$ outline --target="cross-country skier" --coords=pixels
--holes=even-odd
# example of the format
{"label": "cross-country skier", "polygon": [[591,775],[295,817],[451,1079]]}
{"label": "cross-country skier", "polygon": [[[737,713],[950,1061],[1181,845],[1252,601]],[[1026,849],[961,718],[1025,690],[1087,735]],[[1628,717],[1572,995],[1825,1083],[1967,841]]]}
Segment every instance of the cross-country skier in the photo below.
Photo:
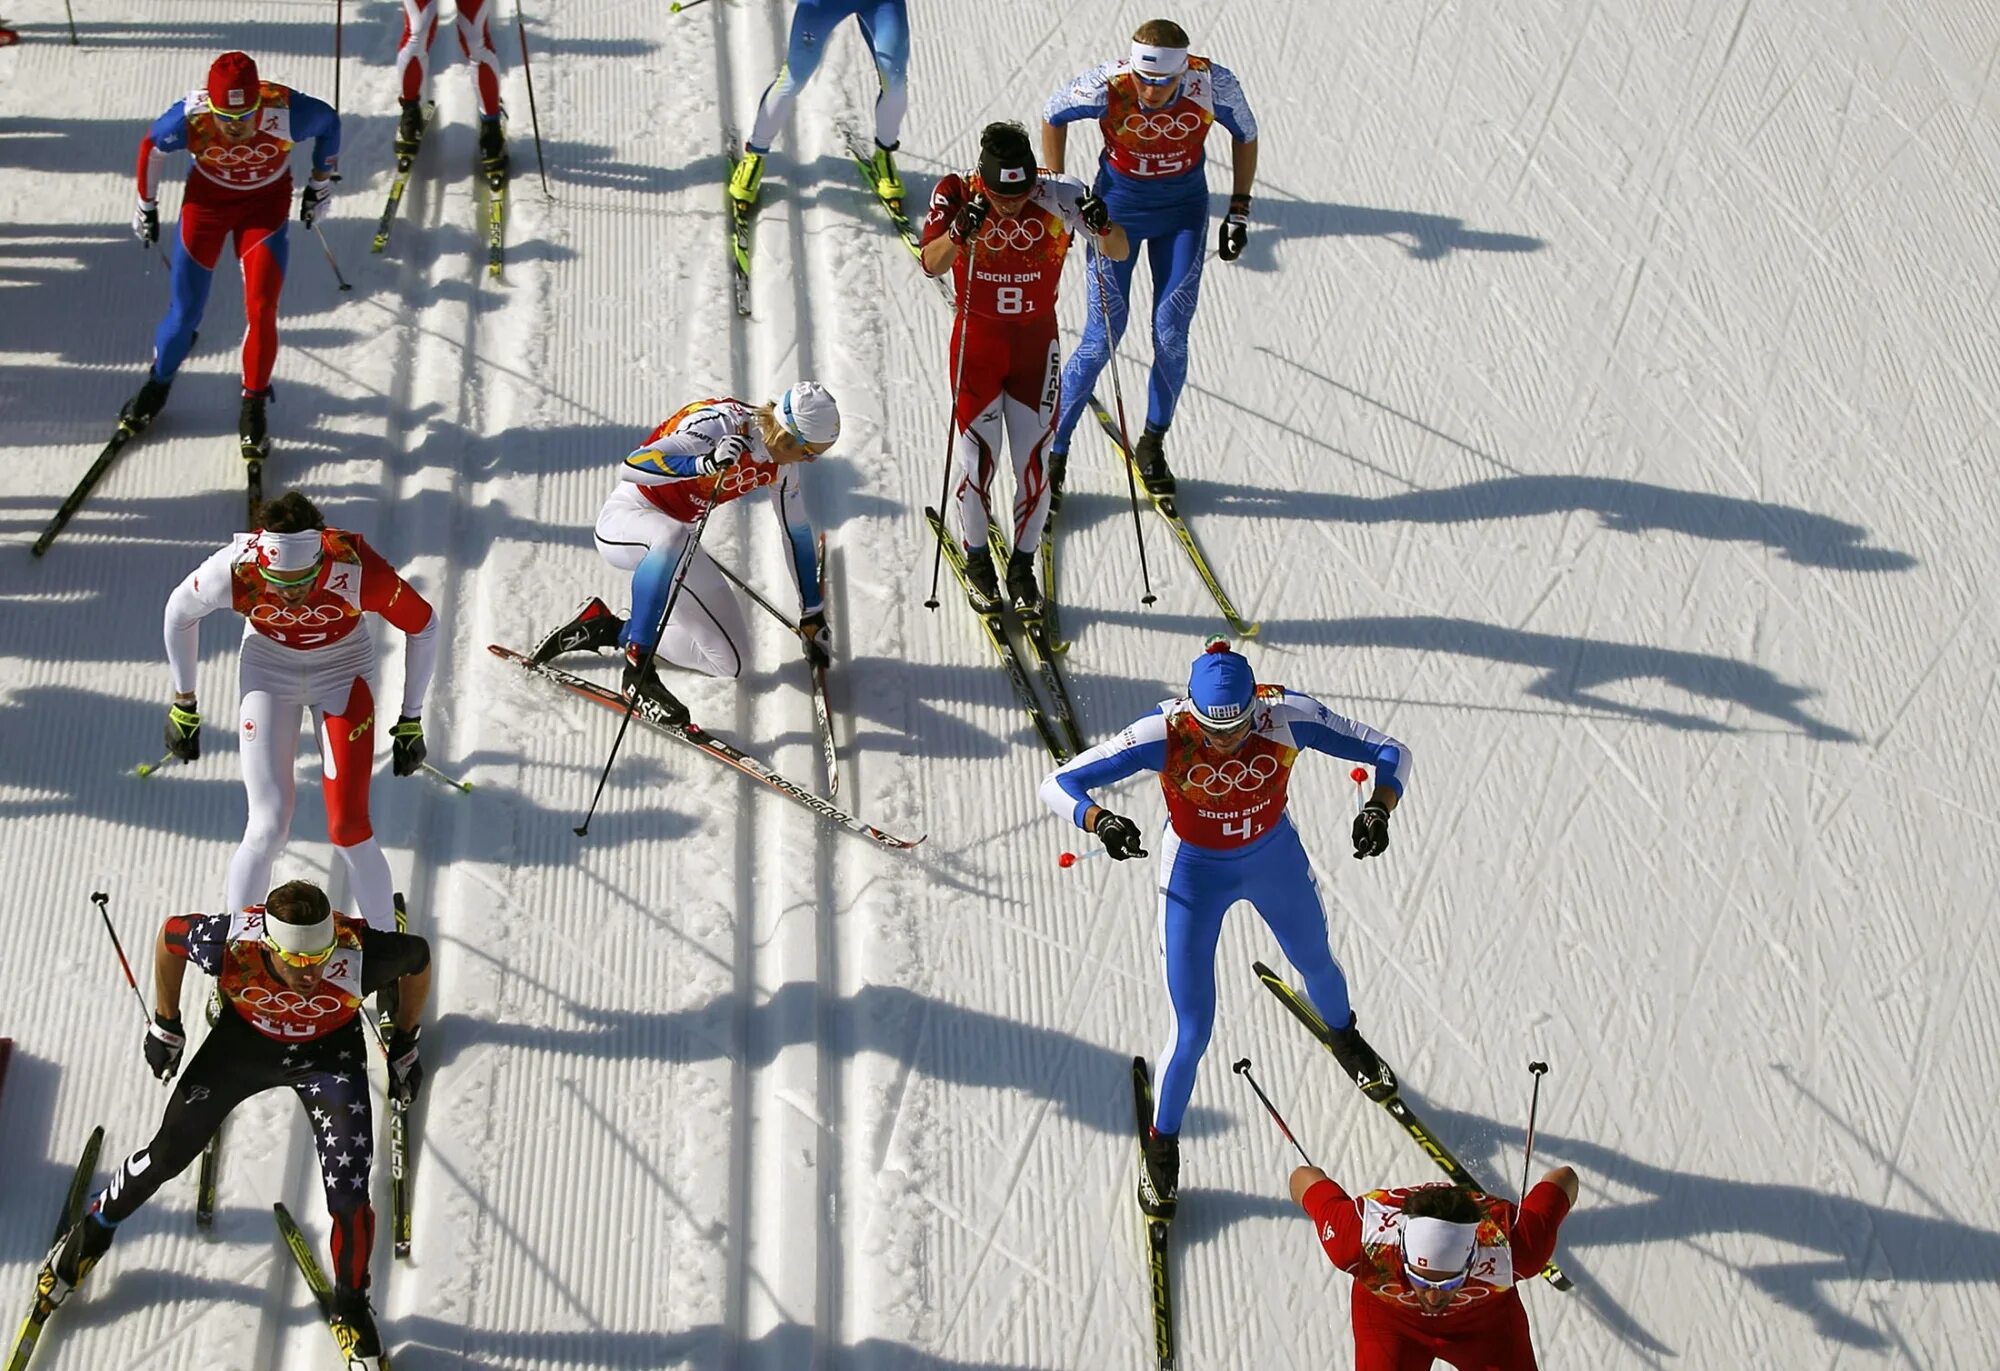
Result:
{"label": "cross-country skier", "polygon": [[[622,621],[597,597],[588,598],[571,620],[548,635],[531,656],[542,663],[566,652],[625,646],[624,692],[640,692],[676,724],[690,720],[685,705],[668,691],[645,660],[657,641],[657,658],[712,676],[734,678],[741,672],[746,634],[740,603],[704,549],[684,556],[706,510],[767,487],[790,546],[807,658],[817,667],[831,663],[832,637],[820,595],[816,532],[806,511],[798,463],[812,462],[835,446],[841,429],[835,397],[817,382],[800,380],[773,401],[754,406],[733,398],[696,400],[674,413],[623,461],[618,482],[599,513],[594,532],[598,551],[615,570],[633,575],[631,619]],[[670,620],[661,628],[677,573],[685,579]]]}
{"label": "cross-country skier", "polygon": [[[1201,285],[1208,206],[1204,165],[1206,136],[1217,122],[1233,136],[1232,196],[1217,238],[1221,259],[1235,261],[1245,246],[1258,151],[1258,126],[1234,73],[1202,56],[1190,56],[1186,31],[1169,20],[1150,20],[1136,30],[1129,56],[1100,64],[1054,92],[1045,106],[1042,139],[1044,164],[1062,171],[1070,122],[1097,119],[1104,138],[1094,188],[1136,243],[1146,243],[1154,290],[1153,319],[1154,364],[1150,378],[1146,423],[1133,451],[1149,490],[1165,496],[1175,491],[1163,444],[1186,379],[1190,329]],[[1064,369],[1062,412],[1056,427],[1053,464],[1059,488],[1074,430],[1114,344],[1124,330],[1136,256],[1121,263],[1094,262],[1091,306],[1083,336]],[[1107,340],[1102,300],[1108,302],[1112,334]]]}
{"label": "cross-country skier", "polygon": [[812,77],[822,57],[824,44],[843,20],[854,17],[874,56],[881,88],[875,106],[875,149],[871,168],[878,197],[899,202],[906,192],[892,156],[899,146],[901,125],[906,111],[909,29],[905,0],[800,0],[795,9],[784,65],[762,95],[753,125],[728,183],[728,194],[741,205],[754,205],[760,193],[764,159],[791,112],[798,93]]}
{"label": "cross-country skier", "polygon": [[262,903],[229,914],[172,916],[163,922],[154,949],[154,1018],[143,1044],[147,1067],[164,1082],[176,1075],[186,1043],[181,1014],[183,979],[189,961],[216,978],[223,1009],[175,1088],[152,1141],[131,1154],[52,1249],[39,1272],[41,1293],[58,1305],[86,1276],[111,1245],[116,1228],[193,1161],[236,1106],[252,1096],[283,1085],[293,1089],[310,1118],[330,1217],[333,1294],[329,1314],[352,1371],[379,1371],[384,1353],[367,1297],[376,1216],[369,1200],[373,1129],[366,1043],[360,1021],[362,999],[394,983],[399,1007],[387,1043],[391,1096],[407,1106],[422,1084],[418,1025],[431,980],[429,944],[421,937],[376,929],[331,909],[324,893],[309,881],[293,881],[277,888]]}
{"label": "cross-country skier", "polygon": [[1344,975],[1328,948],[1326,919],[1311,864],[1286,810],[1290,768],[1305,748],[1368,765],[1375,771],[1375,791],[1351,827],[1355,858],[1379,856],[1389,844],[1389,816],[1398,804],[1412,768],[1408,747],[1383,733],[1340,716],[1311,696],[1255,681],[1248,661],[1213,638],[1191,667],[1187,695],[1171,700],[1047,776],[1040,797],[1056,813],[1096,836],[1116,861],[1145,856],[1139,824],[1100,805],[1091,793],[1143,770],[1157,772],[1168,812],[1160,859],[1159,937],[1173,1017],[1170,1045],[1157,1084],[1154,1122],[1146,1140],[1139,1199],[1151,1211],[1171,1208],[1177,1196],[1179,1127],[1212,1029],[1215,1007],[1214,955],[1224,915],[1238,900],[1251,902],[1302,975],[1316,1010],[1335,1029],[1336,1055],[1361,1084],[1391,1077],[1357,1029]]}
{"label": "cross-country skier", "polygon": [[273,862],[287,839],[295,801],[294,777],[302,712],[310,710],[318,733],[330,841],[345,863],[359,913],[374,929],[394,929],[392,874],[370,826],[369,789],[374,758],[376,649],[361,615],[372,611],[408,635],[400,716],[391,731],[394,774],[413,775],[427,755],[420,715],[437,656],[437,614],[419,593],[358,534],[328,528],[312,501],[293,491],[261,507],[261,528],[238,536],[199,565],[172,593],[165,608],[165,640],[174,693],[166,727],[167,749],[185,762],[200,757],[200,716],[195,694],[199,620],[226,608],[246,617],[240,660],[239,753],[249,806],[245,834],[229,868],[227,898],[231,911],[253,904],[269,886]]}
{"label": "cross-country skier", "polygon": [[1352,1198],[1316,1167],[1300,1166],[1290,1175],[1290,1196],[1313,1221],[1316,1236],[1332,1264],[1354,1276],[1351,1299],[1356,1371],[1416,1371],[1438,1360],[1466,1371],[1536,1371],[1528,1320],[1515,1282],[1535,1277],[1553,1256],[1559,1228],[1579,1194],[1576,1173],[1566,1166],[1549,1171],[1517,1206],[1446,1181],[1420,1187],[1379,1190]]}
{"label": "cross-country skier", "polygon": [[921,233],[923,268],[933,276],[953,271],[959,303],[951,341],[959,524],[975,606],[983,613],[999,603],[1000,592],[986,534],[991,513],[990,494],[1004,422],[1016,478],[1015,503],[1007,524],[1012,551],[1006,575],[1008,594],[1021,614],[1032,617],[1043,611],[1033,560],[1049,510],[1050,482],[1044,462],[1056,412],[1061,364],[1055,304],[1061,271],[1072,236],[1079,227],[1091,233],[1099,254],[1122,260],[1129,252],[1125,230],[1112,222],[1106,204],[1075,179],[1038,170],[1028,134],[1018,123],[990,123],[981,134],[978,171],[970,177],[947,175],[935,189]]}
{"label": "cross-country skier", "polygon": [[325,212],[334,192],[341,135],[339,117],[326,103],[283,85],[261,80],[255,61],[241,51],[223,53],[210,67],[205,85],[172,104],[151,126],[139,145],[134,233],[149,250],[159,240],[158,181],[164,154],[186,150],[193,158],[171,254],[171,302],[155,333],[152,364],[146,382],[122,409],[122,420],[134,431],[142,430],[162,409],[178,369],[194,344],[222,252],[232,233],[243,276],[247,327],[243,345],[239,436],[245,459],[261,461],[268,453],[266,410],[278,347],[277,312],[288,260],[287,223],[293,189],[288,157],[295,144],[312,141],[312,172],[300,199],[299,218],[310,229]]}
{"label": "cross-country skier", "polygon": [[[500,89],[501,69],[490,31],[488,0],[456,0],[455,28],[462,54],[476,66],[476,87],[479,111],[479,151],[482,173],[492,180],[506,177],[508,164]],[[414,157],[424,132],[424,98],[429,77],[430,51],[436,34],[442,0],[402,0],[404,23],[396,60],[401,114],[393,148],[398,158]]]}

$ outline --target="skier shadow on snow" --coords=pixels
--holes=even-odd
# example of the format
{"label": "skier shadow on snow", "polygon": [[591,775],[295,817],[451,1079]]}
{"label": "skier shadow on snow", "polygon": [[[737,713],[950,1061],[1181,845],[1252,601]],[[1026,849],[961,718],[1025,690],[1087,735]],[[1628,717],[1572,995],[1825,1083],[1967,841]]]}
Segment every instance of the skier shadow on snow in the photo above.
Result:
{"label": "skier shadow on snow", "polygon": [[505,1363],[570,1364],[581,1366],[716,1367],[743,1363],[853,1371],[1042,1371],[1031,1363],[959,1360],[875,1337],[837,1346],[823,1346],[819,1329],[788,1323],[752,1339],[733,1337],[725,1325],[702,1325],[679,1331],[624,1332],[605,1329],[566,1331],[472,1329],[424,1315],[398,1318],[384,1328],[398,1371],[442,1371],[446,1368],[489,1367]]}
{"label": "skier shadow on snow", "polygon": [[[1301,238],[1336,237],[1375,237],[1395,242],[1411,260],[1436,261],[1457,252],[1531,253],[1547,247],[1546,241],[1535,236],[1470,229],[1462,219],[1453,216],[1341,203],[1308,201],[1283,193],[1259,195],[1251,217],[1252,231],[1239,264],[1261,271],[1278,270],[1277,248],[1285,242]],[[1258,232],[1259,226],[1267,226],[1270,231]]]}
{"label": "skier shadow on snow", "polygon": [[[1698,699],[1733,705],[1792,728],[1814,741],[1855,742],[1858,735],[1813,716],[1804,706],[1818,691],[1786,682],[1764,667],[1711,654],[1510,629],[1458,618],[1415,616],[1264,621],[1263,640],[1288,645],[1383,648],[1478,658],[1530,668],[1542,673],[1525,687],[1525,695],[1563,706],[1691,732],[1738,733],[1748,729],[1702,716],[1614,699],[1603,690],[1618,683],[1654,681]],[[1066,610],[1065,625],[1091,617],[1188,637],[1213,629],[1213,620],[1204,616],[1177,616],[1127,610]]]}
{"label": "skier shadow on snow", "polygon": [[[908,1064],[930,1079],[1048,1099],[1069,1119],[1106,1134],[1129,1135],[1132,1125],[1130,1097],[1113,1087],[1130,1077],[1131,1056],[1055,1029],[956,1005],[898,986],[870,985],[821,1009],[815,984],[791,981],[748,1011],[747,1048],[739,1065],[756,1068],[770,1065],[779,1049],[815,1043],[819,1014],[824,1016],[829,1041],[843,1058],[868,1050]],[[733,1060],[741,1006],[733,993],[687,1009],[651,1012],[603,1008],[563,998],[574,1027],[542,1026],[446,1012],[427,1036],[440,1044],[432,1069],[446,1071],[461,1053],[475,1045],[617,1060],[657,1060],[670,1065]],[[1231,1114],[1198,1106],[1188,1112],[1187,1136],[1211,1136],[1235,1124]]]}

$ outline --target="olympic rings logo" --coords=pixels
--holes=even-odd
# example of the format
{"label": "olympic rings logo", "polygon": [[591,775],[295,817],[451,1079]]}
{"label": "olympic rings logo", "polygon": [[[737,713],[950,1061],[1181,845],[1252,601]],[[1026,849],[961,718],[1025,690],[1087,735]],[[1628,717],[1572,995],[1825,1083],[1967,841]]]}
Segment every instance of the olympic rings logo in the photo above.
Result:
{"label": "olympic rings logo", "polygon": [[341,622],[352,614],[351,607],[341,603],[311,603],[295,606],[260,601],[252,609],[249,616],[253,622],[270,627],[327,627]]}
{"label": "olympic rings logo", "polygon": [[1016,251],[1027,251],[1041,242],[1047,233],[1042,217],[989,222],[980,235],[979,246],[986,251],[1009,249]]}
{"label": "olympic rings logo", "polygon": [[1141,141],[1190,137],[1203,129],[1204,120],[1200,114],[1192,111],[1176,115],[1162,114],[1147,115],[1136,113],[1126,115],[1119,125],[1120,131],[1131,135]]}
{"label": "olympic rings logo", "polygon": [[1274,756],[1264,754],[1247,761],[1231,758],[1218,767],[1203,762],[1189,769],[1185,777],[1187,784],[1211,796],[1222,797],[1234,791],[1255,791],[1277,774],[1279,764]]}
{"label": "olympic rings logo", "polygon": [[284,154],[275,145],[254,143],[239,145],[213,145],[203,149],[199,155],[201,161],[211,165],[225,167],[238,167],[265,164]]}
{"label": "olympic rings logo", "polygon": [[253,1009],[267,1013],[288,1015],[309,1020],[315,1020],[344,1011],[346,1007],[341,999],[332,995],[319,994],[309,997],[290,989],[273,990],[253,985],[240,990],[236,998]]}
{"label": "olympic rings logo", "polygon": [[718,501],[750,492],[770,483],[776,479],[776,469],[755,462],[738,462],[717,475],[713,498]]}

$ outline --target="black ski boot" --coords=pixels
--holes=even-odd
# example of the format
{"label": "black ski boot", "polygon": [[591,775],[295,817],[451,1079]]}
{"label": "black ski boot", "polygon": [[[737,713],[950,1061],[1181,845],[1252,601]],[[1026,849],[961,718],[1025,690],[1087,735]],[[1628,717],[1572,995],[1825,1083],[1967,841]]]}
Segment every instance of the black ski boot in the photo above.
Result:
{"label": "black ski boot", "polygon": [[1067,451],[1055,450],[1048,454],[1047,475],[1050,494],[1050,514],[1054,515],[1061,507],[1068,457]]}
{"label": "black ski boot", "polygon": [[416,157],[425,128],[424,110],[421,100],[405,99],[401,102],[401,114],[394,140],[393,149],[400,171]]}
{"label": "black ski boot", "polygon": [[364,1290],[337,1284],[327,1301],[327,1319],[350,1371],[380,1371],[384,1363],[384,1354],[378,1329]]}
{"label": "black ski boot", "polygon": [[1396,1094],[1398,1085],[1394,1074],[1357,1030],[1356,1019],[1351,1013],[1346,1027],[1331,1030],[1329,1047],[1342,1067],[1366,1096],[1378,1102]]}
{"label": "black ski boot", "polygon": [[1001,599],[996,570],[989,550],[983,547],[966,549],[964,559],[969,598],[975,610],[982,614],[992,613],[1000,607]]}
{"label": "black ski boot", "polygon": [[595,652],[616,646],[625,623],[599,598],[591,597],[584,602],[572,618],[546,636],[531,655],[531,661],[540,665],[566,653],[586,650]]}
{"label": "black ski boot", "polygon": [[148,377],[139,390],[125,403],[120,412],[120,423],[135,433],[143,431],[161,411],[169,395],[172,381],[158,379],[149,371]]}
{"label": "black ski boot", "polygon": [[1176,480],[1165,459],[1163,447],[1164,434],[1149,427],[1142,434],[1135,446],[1133,455],[1143,482],[1150,493],[1156,496],[1171,497],[1176,493]]}
{"label": "black ski boot", "polygon": [[114,1229],[98,1221],[92,1207],[59,1238],[47,1256],[38,1276],[38,1295],[58,1307],[85,1278],[112,1243]]}
{"label": "black ski boot", "polygon": [[1137,1196],[1142,1209],[1150,1218],[1171,1219],[1177,1207],[1179,1158],[1177,1134],[1165,1134],[1150,1126],[1142,1147],[1143,1162]]}
{"label": "black ski boot", "polygon": [[501,115],[488,118],[482,117],[480,121],[479,142],[480,169],[491,185],[498,187],[506,182],[509,170],[509,159]]}
{"label": "black ski boot", "polygon": [[239,439],[243,460],[251,462],[260,462],[268,456],[269,442],[266,421],[266,408],[270,395],[270,390],[243,393],[239,414]]}
{"label": "black ski boot", "polygon": [[685,705],[662,684],[645,657],[644,651],[635,645],[628,645],[622,685],[623,694],[629,699],[637,698],[650,717],[670,726],[686,729],[691,721],[691,716]]}
{"label": "black ski boot", "polygon": [[1017,614],[1024,620],[1039,620],[1044,612],[1044,600],[1035,578],[1035,557],[1033,552],[1016,549],[1009,557],[1006,579],[1009,597]]}

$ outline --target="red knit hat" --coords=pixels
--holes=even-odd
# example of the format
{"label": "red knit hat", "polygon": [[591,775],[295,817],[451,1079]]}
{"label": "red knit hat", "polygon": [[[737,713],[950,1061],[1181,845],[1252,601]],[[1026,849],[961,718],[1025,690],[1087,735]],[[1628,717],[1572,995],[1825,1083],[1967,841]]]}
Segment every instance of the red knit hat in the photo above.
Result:
{"label": "red knit hat", "polygon": [[223,53],[212,65],[207,80],[207,90],[211,109],[224,115],[239,117],[255,109],[261,103],[260,80],[258,70],[253,59],[241,50]]}

